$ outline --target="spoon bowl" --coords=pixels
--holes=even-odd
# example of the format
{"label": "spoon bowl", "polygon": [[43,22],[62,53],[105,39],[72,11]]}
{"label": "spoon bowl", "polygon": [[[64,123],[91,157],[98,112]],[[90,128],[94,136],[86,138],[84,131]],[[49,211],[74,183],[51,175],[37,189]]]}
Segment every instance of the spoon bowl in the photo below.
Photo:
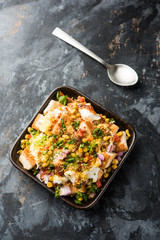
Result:
{"label": "spoon bowl", "polygon": [[66,33],[58,27],[51,33],[55,36],[66,42],[76,48],[88,55],[100,63],[107,68],[107,72],[109,77],[112,82],[118,85],[123,86],[130,86],[136,84],[138,80],[138,76],[136,72],[130,67],[127,65],[123,64],[119,64],[111,65],[107,63],[106,62],[91,51],[85,47],[83,45],[73,38]]}
{"label": "spoon bowl", "polygon": [[114,65],[110,65],[113,67],[108,67],[107,70],[108,75],[111,81],[116,84],[122,86],[131,86],[137,83],[138,79],[138,76],[134,69],[128,66],[129,65],[121,64],[116,64]]}

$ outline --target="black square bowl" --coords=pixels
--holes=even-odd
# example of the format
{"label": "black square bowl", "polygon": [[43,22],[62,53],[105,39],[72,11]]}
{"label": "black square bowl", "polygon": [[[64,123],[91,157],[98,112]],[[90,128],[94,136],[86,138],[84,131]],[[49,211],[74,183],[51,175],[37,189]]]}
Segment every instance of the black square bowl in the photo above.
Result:
{"label": "black square bowl", "polygon": [[114,118],[116,123],[120,128],[120,130],[122,130],[129,129],[131,136],[128,141],[128,151],[124,154],[122,159],[118,165],[117,169],[111,174],[104,184],[101,191],[98,193],[94,199],[91,199],[87,202],[81,205],[79,205],[75,204],[73,198],[72,198],[68,196],[63,197],[61,196],[60,198],[67,203],[72,206],[78,209],[88,209],[94,206],[98,201],[106,190],[109,185],[112,181],[115,176],[120,169],[123,164],[130,153],[135,143],[136,134],[134,129],[132,125],[128,123],[123,119],[109,110],[100,105],[96,102],[87,96],[83,93],[69,86],[64,86],[54,89],[53,91],[42,105],[31,121],[30,121],[28,125],[23,131],[17,139],[12,148],[10,154],[10,160],[13,165],[22,172],[52,193],[53,194],[55,193],[53,189],[47,187],[44,183],[39,181],[33,174],[32,171],[25,170],[19,161],[19,154],[17,154],[17,151],[20,150],[20,143],[21,141],[25,136],[27,132],[28,127],[30,127],[38,113],[43,113],[43,111],[51,100],[56,100],[56,95],[57,91],[61,91],[66,95],[70,97],[77,98],[79,95],[85,97],[87,102],[91,103],[97,113],[105,115],[109,118]]}

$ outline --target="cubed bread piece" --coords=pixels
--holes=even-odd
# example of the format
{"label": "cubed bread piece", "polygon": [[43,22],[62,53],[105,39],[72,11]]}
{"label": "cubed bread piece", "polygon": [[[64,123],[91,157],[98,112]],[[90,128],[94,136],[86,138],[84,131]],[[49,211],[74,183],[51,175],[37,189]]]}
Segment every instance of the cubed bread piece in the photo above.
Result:
{"label": "cubed bread piece", "polygon": [[114,134],[116,134],[118,132],[119,128],[116,124],[113,124],[109,127],[110,129],[113,133]]}
{"label": "cubed bread piece", "polygon": [[65,177],[63,177],[58,175],[54,175],[53,178],[53,183],[56,184],[56,183],[59,184],[64,184],[69,180]]}
{"label": "cubed bread piece", "polygon": [[93,108],[90,104],[86,104],[88,105],[80,105],[79,107],[79,111],[83,120],[94,121],[92,120],[97,120],[101,119],[100,115],[95,112]]}
{"label": "cubed bread piece", "polygon": [[126,152],[128,149],[127,141],[126,136],[126,134],[123,130],[123,134],[120,138],[120,143],[119,141],[116,145],[116,152],[120,152],[121,151]]}
{"label": "cubed bread piece", "polygon": [[60,196],[64,196],[69,195],[71,194],[71,190],[69,186],[62,186],[60,189],[59,194]]}
{"label": "cubed bread piece", "polygon": [[101,178],[103,174],[103,171],[98,167],[93,167],[88,170],[83,172],[84,176],[85,174],[88,179],[93,179],[93,182],[95,182]]}
{"label": "cubed bread piece", "polygon": [[112,160],[117,156],[115,155],[117,154],[113,153],[104,152],[102,153],[104,157],[104,160],[101,161],[102,165],[99,167],[102,169],[108,168],[111,164]]}
{"label": "cubed bread piece", "polygon": [[94,126],[91,121],[84,121],[80,123],[79,128],[81,130],[88,133],[90,135],[92,135],[92,132],[94,128]]}
{"label": "cubed bread piece", "polygon": [[71,194],[76,194],[78,192],[85,193],[86,192],[85,187],[79,188],[74,187],[76,186],[70,185]]}
{"label": "cubed bread piece", "polygon": [[33,129],[40,130],[40,127],[43,123],[45,118],[42,114],[38,114],[33,123],[32,126]]}
{"label": "cubed bread piece", "polygon": [[53,163],[55,167],[60,165],[62,160],[66,157],[66,154],[62,152],[60,152],[56,154],[55,153],[54,158],[52,162]]}
{"label": "cubed bread piece", "polygon": [[65,177],[66,177],[74,184],[77,179],[78,181],[78,172],[76,172],[73,170],[69,170],[65,172],[64,173]]}
{"label": "cubed bread piece", "polygon": [[51,121],[41,114],[38,114],[32,125],[32,129],[33,128],[37,130],[41,130],[39,131],[46,133],[50,130],[51,130],[52,125]]}
{"label": "cubed bread piece", "polygon": [[52,126],[52,131],[51,129],[52,134],[58,135],[60,133],[61,123],[61,119],[59,119],[56,124]]}
{"label": "cubed bread piece", "polygon": [[54,100],[51,100],[48,105],[44,110],[43,112],[45,116],[49,111],[52,111],[57,108],[60,107],[64,106],[59,102]]}
{"label": "cubed bread piece", "polygon": [[19,158],[19,160],[22,164],[25,169],[29,170],[33,168],[35,166],[36,162],[33,155],[31,153],[29,149],[27,148],[25,148],[22,152]]}

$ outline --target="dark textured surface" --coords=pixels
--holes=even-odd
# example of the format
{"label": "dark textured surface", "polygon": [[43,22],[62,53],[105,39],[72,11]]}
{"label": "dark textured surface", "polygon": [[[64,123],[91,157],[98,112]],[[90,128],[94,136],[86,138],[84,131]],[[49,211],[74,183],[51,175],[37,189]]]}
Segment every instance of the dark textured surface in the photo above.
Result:
{"label": "dark textured surface", "polygon": [[[103,240],[107,239],[114,240],[160,239],[160,160],[159,156],[160,130],[160,86],[159,82],[160,72],[159,64],[160,56],[160,32],[159,28],[160,16],[160,1],[140,1],[96,0],[90,1],[84,0],[80,1],[18,0],[0,0],[0,75],[1,129],[0,154],[1,158],[0,177],[1,181],[0,196],[0,240],[17,239],[47,239],[66,240],[70,239]],[[32,117],[35,112],[53,89],[60,85],[70,85],[82,91],[103,105],[133,124],[137,132],[137,144],[124,165],[97,205],[93,209],[86,211],[76,210],[57,199],[40,186],[14,168],[9,161],[9,151],[17,137]],[[110,82],[107,76],[106,71],[101,65],[50,34],[57,25],[63,29],[107,61],[114,63],[127,63],[139,73],[139,81],[136,86],[126,88],[117,86]]]}

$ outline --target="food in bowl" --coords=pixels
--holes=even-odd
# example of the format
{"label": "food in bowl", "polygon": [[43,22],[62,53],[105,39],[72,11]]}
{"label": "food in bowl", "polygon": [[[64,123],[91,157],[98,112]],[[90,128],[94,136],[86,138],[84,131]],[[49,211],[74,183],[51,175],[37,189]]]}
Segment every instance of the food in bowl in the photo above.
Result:
{"label": "food in bowl", "polygon": [[122,131],[112,118],[108,118],[104,115],[96,113],[92,105],[86,102],[84,97],[80,96],[74,99],[69,97],[58,90],[57,95],[57,101],[51,100],[46,108],[44,109],[43,114],[38,114],[35,119],[31,127],[28,128],[28,134],[25,135],[25,139],[21,139],[21,148],[18,152],[20,155],[19,160],[22,164],[24,169],[31,170],[38,179],[46,184],[48,188],[55,188],[55,197],[62,196],[69,196],[73,197],[76,204],[82,204],[95,197],[98,192],[102,189],[103,184],[117,167],[123,155],[128,149],[127,140],[131,136],[129,130]]}

